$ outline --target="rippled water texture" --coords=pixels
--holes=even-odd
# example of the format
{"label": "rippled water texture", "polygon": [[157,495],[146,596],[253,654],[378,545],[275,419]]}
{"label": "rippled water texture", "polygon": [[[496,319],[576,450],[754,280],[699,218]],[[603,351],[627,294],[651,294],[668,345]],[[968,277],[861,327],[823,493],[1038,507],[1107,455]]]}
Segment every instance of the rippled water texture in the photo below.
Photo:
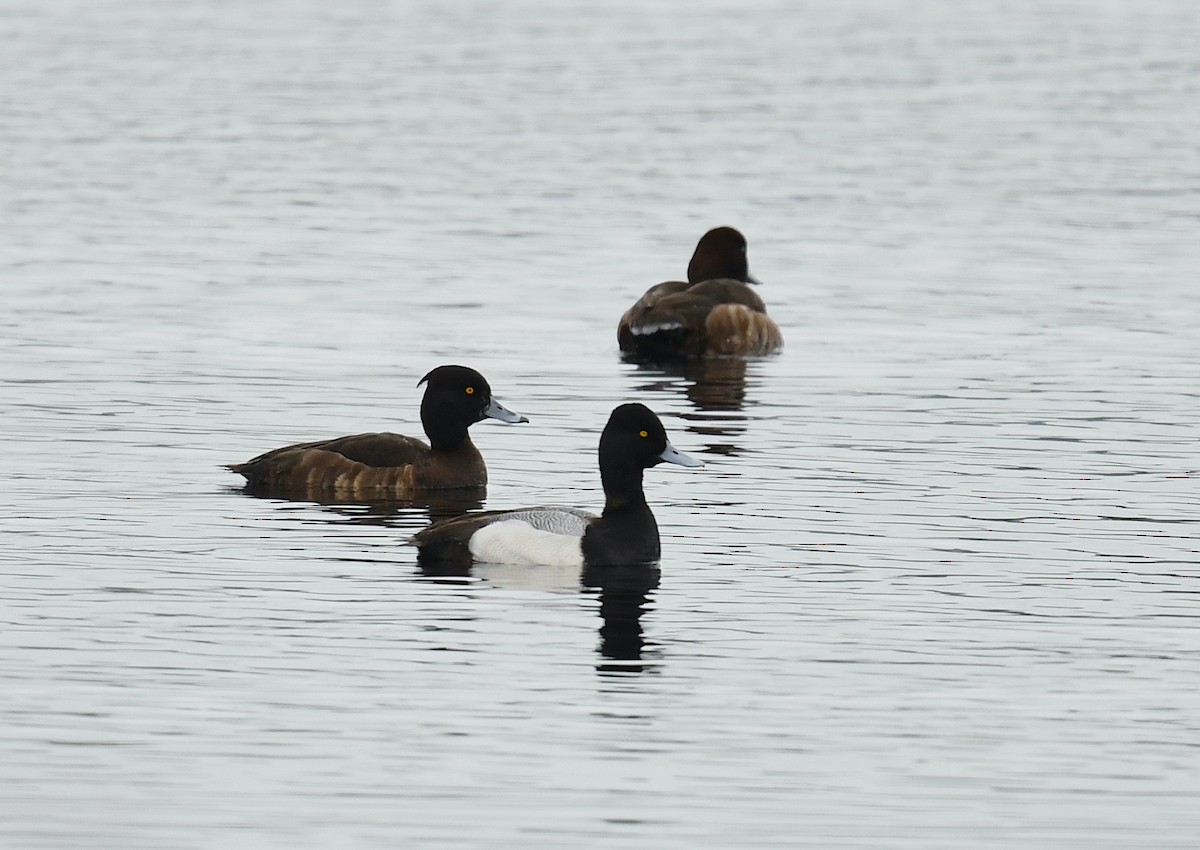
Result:
{"label": "rippled water texture", "polygon": [[[0,846],[19,848],[744,848],[1195,848],[1200,830],[1200,653],[1197,630],[1200,325],[1200,25],[1193,2],[1058,2],[266,3],[17,2],[0,7],[4,175],[0,365],[5,443],[0,690]],[[247,497],[219,466],[292,441],[371,430],[417,431],[418,377],[444,361],[475,365],[528,424],[474,429],[493,475],[486,506],[600,505],[594,445],[613,404],[638,399],[660,412],[676,447],[706,459],[705,470],[652,469],[646,487],[664,533],[662,566],[588,576],[489,566],[466,578],[419,567],[406,538],[447,506],[314,504]],[[718,223],[738,226],[788,346],[779,357],[662,369],[621,362],[615,320],[647,285],[682,275],[696,238]]]}

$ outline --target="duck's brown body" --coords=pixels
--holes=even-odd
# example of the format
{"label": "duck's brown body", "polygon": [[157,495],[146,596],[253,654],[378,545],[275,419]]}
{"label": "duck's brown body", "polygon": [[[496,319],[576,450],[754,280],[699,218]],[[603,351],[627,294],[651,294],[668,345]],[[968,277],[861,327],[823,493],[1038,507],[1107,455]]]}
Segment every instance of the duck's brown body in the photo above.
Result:
{"label": "duck's brown body", "polygon": [[784,344],[778,325],[767,315],[765,303],[749,284],[756,281],[749,275],[744,237],[731,227],[710,230],[699,242],[688,269],[688,281],[669,281],[650,288],[622,317],[618,326],[618,342],[623,351],[647,358],[662,358],[705,355],[760,355],[775,352]]}
{"label": "duck's brown body", "polygon": [[467,434],[470,426],[488,417],[511,423],[529,421],[505,408],[491,396],[491,388],[481,374],[466,367],[449,365],[436,368],[421,380],[429,383],[421,404],[421,421],[429,442],[390,432],[368,433],[286,446],[262,454],[246,462],[226,467],[247,478],[247,489],[258,494],[317,499],[330,496],[360,499],[406,499],[423,492],[483,488],[488,481],[484,459]]}
{"label": "duck's brown body", "polygon": [[777,324],[767,315],[764,301],[746,284],[732,279],[715,279],[693,284],[675,281],[663,283],[653,287],[623,315],[618,327],[618,341],[622,350],[633,353],[693,356],[708,354],[762,355],[772,353],[783,346],[783,338]]}
{"label": "duck's brown body", "polygon": [[334,495],[358,498],[404,498],[423,491],[480,487],[487,484],[487,470],[482,456],[468,437],[453,449],[434,450],[421,440],[393,433],[383,432],[357,435],[283,447],[263,454],[245,463],[230,465],[229,469],[245,476],[251,489],[305,496]]}

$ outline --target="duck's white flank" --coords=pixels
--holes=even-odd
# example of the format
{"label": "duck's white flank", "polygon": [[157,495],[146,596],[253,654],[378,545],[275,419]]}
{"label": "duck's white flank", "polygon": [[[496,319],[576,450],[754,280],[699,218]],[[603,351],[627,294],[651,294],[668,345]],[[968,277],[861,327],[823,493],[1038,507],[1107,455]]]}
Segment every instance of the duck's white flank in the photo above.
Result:
{"label": "duck's white flank", "polygon": [[475,532],[470,538],[469,549],[475,560],[485,562],[526,565],[583,567],[583,558],[580,535],[562,534],[541,530],[520,519],[509,519],[491,523]]}

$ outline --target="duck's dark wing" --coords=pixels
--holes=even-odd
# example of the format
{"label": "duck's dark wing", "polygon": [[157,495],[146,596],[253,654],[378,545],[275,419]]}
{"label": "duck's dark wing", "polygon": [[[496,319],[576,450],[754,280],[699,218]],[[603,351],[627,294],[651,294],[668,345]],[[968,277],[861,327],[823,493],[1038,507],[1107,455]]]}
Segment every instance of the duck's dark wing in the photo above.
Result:
{"label": "duck's dark wing", "polygon": [[696,332],[702,327],[705,315],[717,303],[706,297],[699,299],[689,297],[689,283],[670,280],[652,287],[622,316],[618,326],[618,340],[621,350],[642,355],[696,353]]}
{"label": "duck's dark wing", "polygon": [[330,490],[362,491],[385,490],[401,495],[412,488],[412,465],[429,453],[429,447],[422,440],[387,432],[346,436],[330,440],[296,444],[269,451],[244,463],[231,465],[227,468],[246,477],[251,486],[273,489],[313,491]]}
{"label": "duck's dark wing", "polygon": [[760,296],[747,284],[733,279],[713,279],[690,285],[661,284],[653,288],[623,316],[618,329],[618,339],[622,350],[648,357],[685,356],[703,354],[765,354],[778,350],[783,344],[782,335],[774,321],[766,313],[766,307]]}
{"label": "duck's dark wing", "polygon": [[428,444],[418,439],[388,432],[380,432],[346,436],[333,439],[294,444],[269,451],[241,464],[232,464],[225,467],[235,472],[246,474],[280,462],[284,458],[310,450],[316,450],[335,453],[348,460],[376,467],[409,465],[429,451]]}
{"label": "duck's dark wing", "polygon": [[474,512],[443,520],[434,523],[412,536],[408,541],[419,547],[466,545],[472,535],[479,529],[495,521],[501,516],[510,512],[497,510]]}
{"label": "duck's dark wing", "polygon": [[387,467],[410,465],[430,451],[428,444],[419,439],[389,432],[381,432],[347,436],[327,441],[316,446],[326,451],[335,452],[353,461],[374,467]]}

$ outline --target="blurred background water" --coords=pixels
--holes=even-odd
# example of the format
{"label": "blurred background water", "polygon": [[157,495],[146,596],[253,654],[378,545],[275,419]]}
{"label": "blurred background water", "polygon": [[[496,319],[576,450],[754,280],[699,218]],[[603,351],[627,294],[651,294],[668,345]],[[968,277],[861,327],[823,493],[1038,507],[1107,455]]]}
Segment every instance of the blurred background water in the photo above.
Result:
{"label": "blurred background water", "polygon": [[[577,2],[11,2],[0,5],[2,378],[6,506],[0,528],[0,845],[23,848],[376,847],[1195,847],[1200,829],[1200,652],[1197,629],[1200,318],[1200,23],[1192,2]],[[492,474],[487,506],[602,503],[593,451],[609,408],[636,399],[660,412],[676,447],[706,459],[705,470],[652,469],[646,486],[665,538],[661,567],[588,577],[488,566],[465,578],[422,571],[405,539],[429,520],[429,506],[318,504],[246,497],[220,467],[290,441],[382,429],[418,433],[419,376],[444,361],[475,365],[529,425],[474,429]],[[716,224],[739,226],[788,347],[779,357],[660,369],[621,362],[615,320],[648,285],[682,275],[697,237]]]}

